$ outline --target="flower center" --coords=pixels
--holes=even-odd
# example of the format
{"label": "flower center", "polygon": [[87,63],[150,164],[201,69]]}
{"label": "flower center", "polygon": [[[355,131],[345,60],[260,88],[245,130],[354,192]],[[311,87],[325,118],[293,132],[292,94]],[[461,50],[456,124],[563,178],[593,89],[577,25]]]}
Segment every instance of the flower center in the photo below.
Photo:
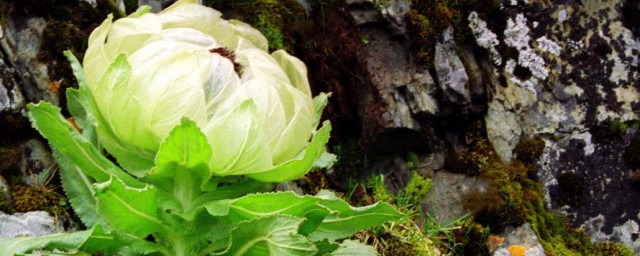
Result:
{"label": "flower center", "polygon": [[236,59],[235,53],[229,49],[225,47],[217,47],[219,48],[215,48],[208,50],[212,53],[216,53],[223,57],[227,58],[228,59],[233,63],[235,72],[240,76],[241,75],[242,67],[238,62],[237,63],[235,57]]}

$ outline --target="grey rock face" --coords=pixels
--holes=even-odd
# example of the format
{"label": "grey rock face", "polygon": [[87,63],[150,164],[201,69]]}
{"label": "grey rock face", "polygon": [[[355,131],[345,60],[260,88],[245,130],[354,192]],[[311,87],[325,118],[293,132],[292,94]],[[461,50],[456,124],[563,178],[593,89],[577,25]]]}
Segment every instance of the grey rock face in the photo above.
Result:
{"label": "grey rock face", "polygon": [[477,177],[471,177],[464,175],[445,172],[436,172],[431,177],[433,182],[433,186],[430,191],[421,203],[425,212],[431,212],[436,222],[442,224],[449,222],[458,218],[466,212],[464,208],[464,197],[473,193],[480,193],[485,192],[488,188],[488,184]]}
{"label": "grey rock face", "polygon": [[40,236],[63,232],[62,227],[58,226],[56,221],[50,216],[48,212],[40,211],[35,212],[17,213],[9,215],[0,212],[0,238],[7,238],[19,236]]}
{"label": "grey rock face", "polygon": [[455,49],[456,46],[453,37],[453,28],[449,27],[443,32],[441,41],[436,44],[435,49],[434,64],[438,79],[438,84],[447,95],[452,102],[459,102],[458,98],[462,97],[461,101],[470,102],[471,100],[470,94],[467,85],[469,79],[463,64]]}
{"label": "grey rock face", "polygon": [[[513,149],[520,139],[538,136],[546,138],[547,145],[537,173],[545,188],[548,205],[572,217],[576,226],[584,226],[596,241],[611,239],[620,241],[640,252],[640,246],[633,223],[639,223],[638,215],[640,191],[632,185],[629,177],[634,171],[627,167],[622,155],[637,131],[631,128],[622,134],[610,132],[609,126],[612,121],[620,122],[638,120],[640,109],[640,71],[638,64],[640,40],[621,24],[619,11],[624,1],[590,1],[583,5],[558,5],[551,3],[511,1],[515,3],[501,10],[507,19],[504,31],[495,31],[476,15],[470,15],[469,20],[478,44],[487,50],[494,64],[494,72],[504,77],[502,85],[496,87],[485,118],[488,137],[503,160],[511,160]],[[602,220],[597,228],[587,228],[593,220],[601,216]],[[509,55],[497,51],[501,47],[511,50]],[[523,7],[530,11],[522,14]]]}
{"label": "grey rock face", "polygon": [[14,78],[14,74],[13,70],[8,67],[0,60],[0,113],[4,113],[8,112],[13,113],[19,112],[25,105],[25,100],[20,90],[20,85],[19,87]]}
{"label": "grey rock face", "polygon": [[[366,46],[360,56],[367,72],[370,76],[370,87],[367,91],[362,104],[363,108],[361,112],[365,115],[370,115],[373,105],[380,113],[372,123],[376,123],[373,134],[396,128],[419,130],[420,126],[417,121],[417,116],[424,116],[435,115],[439,112],[437,102],[434,97],[437,87],[433,79],[427,70],[413,60],[412,55],[406,42],[394,36],[394,29],[384,29],[390,23],[381,15],[383,14],[396,20],[403,20],[402,16],[409,6],[404,6],[404,1],[393,1],[384,7],[382,13],[374,8],[373,4],[368,1],[348,1],[351,14],[359,25],[375,22],[385,24],[385,26],[362,26],[358,34],[366,41]],[[367,13],[368,18],[363,18],[362,13]]]}
{"label": "grey rock face", "polygon": [[6,55],[5,59],[9,61],[6,64],[14,68],[21,81],[26,98],[30,101],[36,102],[40,100],[45,100],[57,105],[59,101],[58,96],[49,89],[49,82],[48,69],[47,65],[38,61],[37,55],[39,51],[42,40],[42,33],[46,25],[46,20],[42,18],[13,17],[12,19],[7,19],[5,24],[2,25],[3,34],[0,38],[0,46]]}
{"label": "grey rock face", "polygon": [[514,250],[512,246],[516,247],[517,246],[523,248],[526,256],[545,256],[544,250],[531,226],[527,223],[526,223],[520,227],[514,228],[512,227],[508,228],[500,235],[498,237],[503,240],[499,242],[495,241],[490,241],[488,245],[492,255],[495,256],[509,256],[514,255],[509,250],[510,246]]}

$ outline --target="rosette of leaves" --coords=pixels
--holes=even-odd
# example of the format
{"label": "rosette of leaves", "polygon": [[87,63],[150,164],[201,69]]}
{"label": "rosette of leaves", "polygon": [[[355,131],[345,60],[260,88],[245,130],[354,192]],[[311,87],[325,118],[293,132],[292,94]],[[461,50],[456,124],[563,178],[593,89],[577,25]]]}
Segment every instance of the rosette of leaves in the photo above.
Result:
{"label": "rosette of leaves", "polygon": [[[373,248],[348,239],[357,231],[400,218],[400,214],[388,204],[380,203],[364,207],[352,207],[331,193],[324,191],[315,196],[302,196],[289,192],[272,192],[274,182],[293,180],[316,168],[330,165],[334,158],[323,149],[329,138],[330,126],[328,122],[316,130],[327,95],[311,98],[304,63],[280,50],[268,55],[266,41],[260,33],[242,22],[222,20],[218,12],[188,1],[180,1],[158,14],[151,14],[145,6],[126,18],[113,22],[110,17],[92,33],[83,66],[70,52],[66,53],[79,84],[79,90],[67,90],[68,108],[79,128],[75,127],[62,116],[59,108],[45,102],[29,105],[29,116],[33,125],[49,142],[59,165],[62,184],[74,210],[87,230],[39,237],[19,237],[0,240],[0,256],[46,251],[69,255],[95,254],[116,255],[376,255]],[[105,155],[105,151],[118,162],[113,162]]]}

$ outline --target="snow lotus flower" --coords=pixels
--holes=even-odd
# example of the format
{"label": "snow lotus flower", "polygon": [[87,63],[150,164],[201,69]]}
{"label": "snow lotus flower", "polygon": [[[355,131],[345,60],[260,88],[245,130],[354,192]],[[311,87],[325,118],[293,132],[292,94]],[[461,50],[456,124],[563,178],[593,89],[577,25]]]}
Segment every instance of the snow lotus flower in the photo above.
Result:
{"label": "snow lotus flower", "polygon": [[181,0],[157,14],[149,13],[149,8],[142,8],[129,16],[115,21],[110,16],[91,33],[83,62],[84,76],[91,93],[93,124],[98,141],[107,152],[114,156],[122,167],[135,176],[142,177],[150,170],[159,147],[172,130],[185,118],[192,120],[206,137],[213,154],[208,165],[214,176],[245,175],[263,181],[281,182],[297,178],[331,157],[324,150],[331,124],[325,122],[321,129],[317,129],[327,97],[324,93],[312,98],[304,63],[281,49],[269,54],[267,40],[259,31],[240,21],[223,19],[220,12],[191,1]]}

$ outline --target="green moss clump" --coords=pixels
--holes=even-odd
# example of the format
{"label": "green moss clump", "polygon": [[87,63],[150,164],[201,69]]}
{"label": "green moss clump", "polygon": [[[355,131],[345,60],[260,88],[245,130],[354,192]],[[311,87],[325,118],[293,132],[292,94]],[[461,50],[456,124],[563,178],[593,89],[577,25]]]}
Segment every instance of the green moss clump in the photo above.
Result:
{"label": "green moss clump", "polygon": [[[569,220],[565,217],[546,208],[544,201],[544,191],[541,184],[533,179],[528,174],[535,170],[535,165],[544,147],[544,141],[536,138],[522,141],[517,148],[518,157],[511,163],[505,164],[498,158],[492,156],[496,153],[487,152],[484,157],[475,159],[480,159],[481,163],[470,164],[481,169],[479,175],[489,183],[489,188],[486,192],[468,195],[465,202],[465,207],[473,212],[475,222],[490,228],[492,233],[499,233],[508,226],[518,226],[525,223],[529,223],[539,239],[547,255],[631,255],[628,250],[618,243],[610,243],[606,245],[595,245],[591,243],[589,238],[581,229],[572,228]],[[566,189],[581,193],[581,182],[577,177],[569,174],[558,178]],[[491,145],[475,145],[474,148],[483,148],[492,150]],[[485,139],[477,138],[472,140],[476,143],[488,143]],[[620,254],[609,254],[613,251]]]}
{"label": "green moss clump", "polygon": [[60,201],[61,197],[52,191],[45,187],[33,187],[22,185],[17,185],[12,188],[13,207],[15,211],[22,212],[35,211],[40,210],[44,210],[57,213],[58,209],[53,209],[59,207],[58,202]]}

